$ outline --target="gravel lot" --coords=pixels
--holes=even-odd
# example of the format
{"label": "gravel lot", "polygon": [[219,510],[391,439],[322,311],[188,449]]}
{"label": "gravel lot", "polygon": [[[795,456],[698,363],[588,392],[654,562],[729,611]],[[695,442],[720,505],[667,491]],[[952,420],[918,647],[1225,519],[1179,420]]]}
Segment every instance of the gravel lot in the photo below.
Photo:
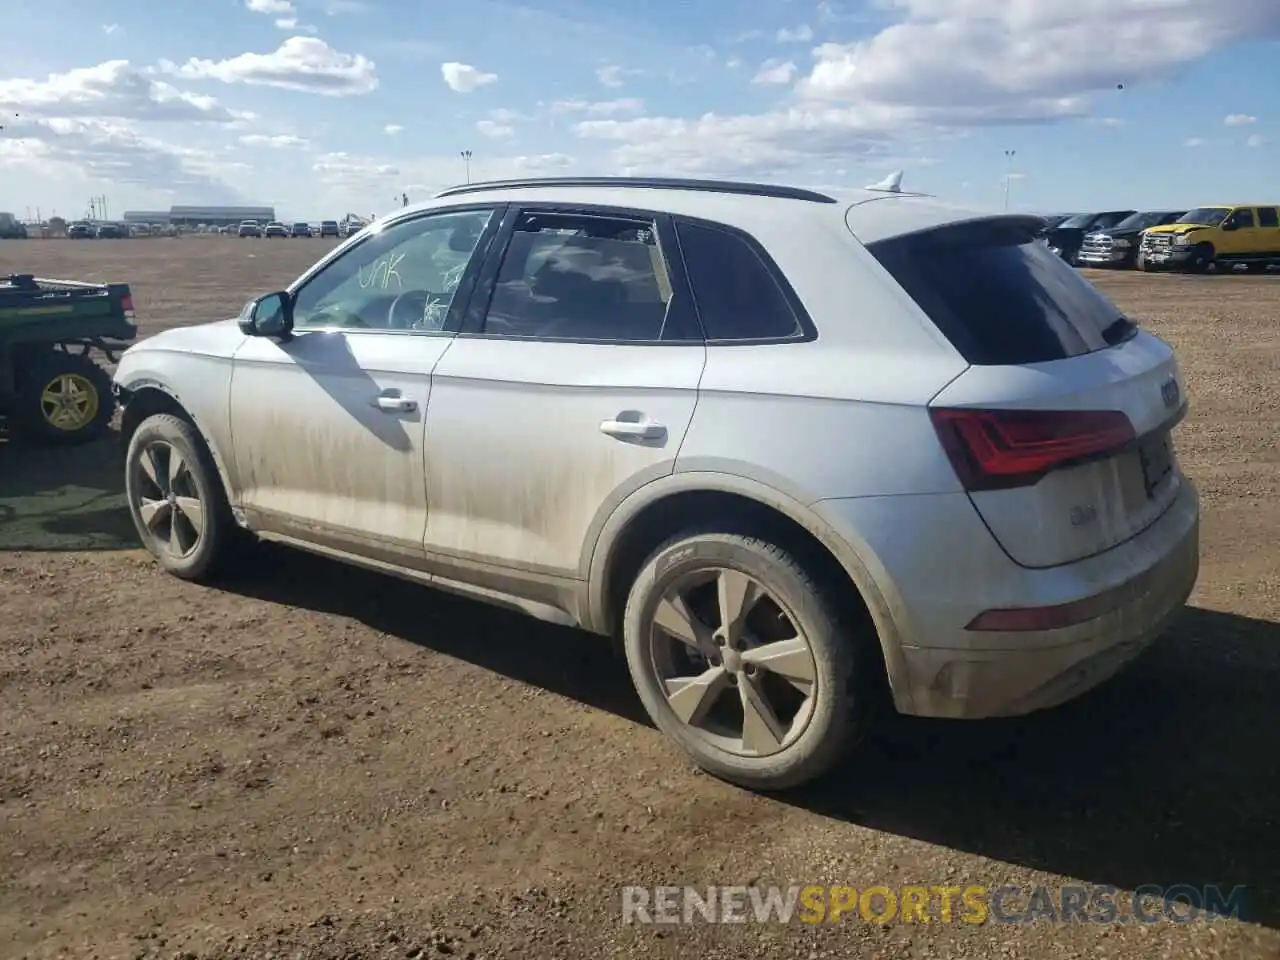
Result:
{"label": "gravel lot", "polygon": [[[622,664],[599,639],[280,549],[265,549],[219,590],[162,577],[132,541],[113,444],[53,453],[0,443],[0,957],[501,957],[806,958],[1280,958],[1280,483],[1280,276],[1186,277],[1091,273],[1093,279],[1145,326],[1176,344],[1189,380],[1194,411],[1176,435],[1182,460],[1204,496],[1203,569],[1183,623],[1120,678],[1070,706],[1024,719],[963,724],[897,719],[837,779],[787,799],[759,797],[695,773],[645,721]],[[1069,884],[1247,885],[1246,922],[1127,924],[912,924],[623,926],[620,889],[627,884]],[[283,286],[331,245],[327,241],[169,240],[0,243],[5,271],[132,283],[144,333],[233,314],[250,295]]]}

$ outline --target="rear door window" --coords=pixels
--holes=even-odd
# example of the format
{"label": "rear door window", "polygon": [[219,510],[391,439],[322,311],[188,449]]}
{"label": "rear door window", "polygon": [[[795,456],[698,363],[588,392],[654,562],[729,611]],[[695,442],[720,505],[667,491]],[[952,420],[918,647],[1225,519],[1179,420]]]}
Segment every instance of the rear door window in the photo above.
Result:
{"label": "rear door window", "polygon": [[1033,228],[1019,218],[996,218],[897,237],[869,244],[867,249],[921,308],[968,362],[977,365],[1014,365],[1059,360],[1092,352],[1125,340],[1137,329],[1106,297],[1034,236]]}
{"label": "rear door window", "polygon": [[1280,225],[1280,217],[1278,217],[1276,208],[1272,207],[1262,207],[1258,209],[1258,224],[1262,227],[1274,228]]}

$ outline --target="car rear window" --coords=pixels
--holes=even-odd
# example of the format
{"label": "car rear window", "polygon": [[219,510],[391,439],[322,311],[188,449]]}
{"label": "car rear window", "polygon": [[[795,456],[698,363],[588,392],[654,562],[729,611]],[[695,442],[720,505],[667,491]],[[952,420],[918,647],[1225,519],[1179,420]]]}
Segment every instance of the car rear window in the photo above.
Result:
{"label": "car rear window", "polygon": [[1106,348],[1132,336],[1137,328],[1099,291],[1034,236],[1034,227],[1022,218],[1001,218],[949,226],[868,244],[868,249],[970,364],[979,365],[1012,365],[1060,360]]}

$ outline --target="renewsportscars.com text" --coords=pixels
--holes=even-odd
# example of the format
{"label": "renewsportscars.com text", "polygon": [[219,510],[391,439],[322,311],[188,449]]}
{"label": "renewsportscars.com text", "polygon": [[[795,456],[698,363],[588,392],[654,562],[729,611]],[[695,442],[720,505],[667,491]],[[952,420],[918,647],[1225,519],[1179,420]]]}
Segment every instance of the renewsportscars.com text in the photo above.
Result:
{"label": "renewsportscars.com text", "polygon": [[622,892],[622,921],[627,924],[735,923],[812,924],[848,922],[889,923],[1088,923],[1099,924],[1204,922],[1222,918],[1240,919],[1246,890],[1238,885],[1227,892],[1216,886],[1142,886],[1130,893],[1115,887],[1078,884],[1057,886],[908,885],[855,887],[842,885],[744,886],[693,886],[625,887]]}

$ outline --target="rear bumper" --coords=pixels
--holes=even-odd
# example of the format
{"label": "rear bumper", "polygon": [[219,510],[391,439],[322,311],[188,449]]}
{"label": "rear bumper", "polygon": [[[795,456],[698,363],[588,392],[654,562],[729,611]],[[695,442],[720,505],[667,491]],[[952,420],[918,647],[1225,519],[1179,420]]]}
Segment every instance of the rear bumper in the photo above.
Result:
{"label": "rear bumper", "polygon": [[[1194,486],[1184,478],[1178,498],[1152,526],[1125,544],[1078,563],[1038,570],[1017,567],[999,552],[986,528],[967,530],[952,517],[943,542],[911,544],[900,523],[892,537],[900,543],[863,541],[878,557],[872,568],[894,618],[896,649],[887,658],[895,704],[900,712],[927,717],[980,718],[1019,715],[1063,704],[1110,678],[1172,625],[1194,587],[1199,569],[1199,503]],[[1073,604],[1084,601],[1100,612],[1086,621],[1060,629],[1029,632],[970,631],[964,628],[984,608]],[[834,513],[833,504],[855,509],[853,501],[826,501],[819,507],[831,522],[856,519]],[[918,521],[943,504],[902,505]],[[938,559],[920,556],[926,550]]]}

